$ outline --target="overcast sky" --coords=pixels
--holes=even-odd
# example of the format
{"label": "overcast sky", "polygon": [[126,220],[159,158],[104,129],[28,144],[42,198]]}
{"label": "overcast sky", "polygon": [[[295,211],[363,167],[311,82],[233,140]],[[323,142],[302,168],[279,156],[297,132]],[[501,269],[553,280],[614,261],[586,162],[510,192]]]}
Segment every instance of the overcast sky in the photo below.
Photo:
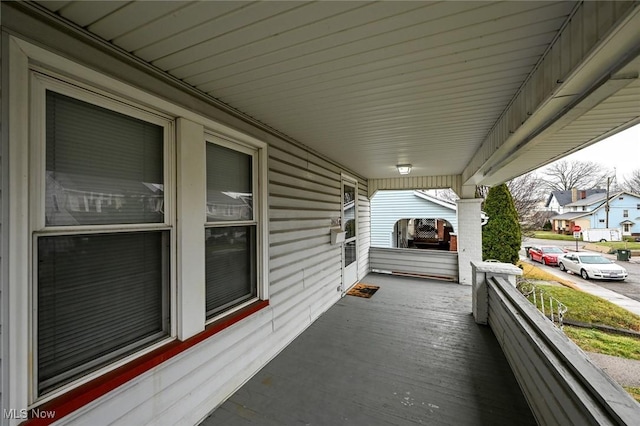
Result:
{"label": "overcast sky", "polygon": [[592,161],[601,164],[606,168],[611,169],[616,168],[617,176],[618,180],[621,181],[628,177],[633,170],[640,169],[640,124],[626,130],[581,150],[573,154],[562,159],[568,161]]}

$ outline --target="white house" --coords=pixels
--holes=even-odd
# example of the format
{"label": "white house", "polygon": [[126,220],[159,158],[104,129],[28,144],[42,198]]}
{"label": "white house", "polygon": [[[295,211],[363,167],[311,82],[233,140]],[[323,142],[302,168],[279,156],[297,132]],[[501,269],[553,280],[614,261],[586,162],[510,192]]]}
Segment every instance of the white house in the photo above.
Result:
{"label": "white house", "polygon": [[[165,2],[3,1],[1,7],[0,276],[0,381],[2,424],[197,424],[272,359],[371,270],[370,198],[378,191],[452,188],[461,198],[457,204],[458,252],[453,254],[459,284],[470,284],[480,276],[471,267],[481,260],[480,200],[474,198],[476,185],[496,185],[640,122],[640,111],[630,99],[639,96],[640,3],[634,2]],[[531,309],[519,295],[502,296],[490,282],[473,295],[491,294],[483,308],[491,311],[490,324],[532,408],[543,423],[594,424],[616,419],[637,419],[635,402],[603,378],[596,386],[589,375],[571,375],[579,351],[562,351],[561,363],[535,345],[562,339],[556,334],[512,346],[509,329],[517,339],[531,336],[545,318],[517,323],[494,297],[524,310]],[[534,366],[570,366],[544,381],[528,374]],[[346,233],[344,242],[331,245],[331,231],[340,226]],[[397,166],[409,164],[412,174],[400,177]],[[50,419],[34,419],[41,412],[53,413]],[[579,409],[564,411],[563,402]]]}

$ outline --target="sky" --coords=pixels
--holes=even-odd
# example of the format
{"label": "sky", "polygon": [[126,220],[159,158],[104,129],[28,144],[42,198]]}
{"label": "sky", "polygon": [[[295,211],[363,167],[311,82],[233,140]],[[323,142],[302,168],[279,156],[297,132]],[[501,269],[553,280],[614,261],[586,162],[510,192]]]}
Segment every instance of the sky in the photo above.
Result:
{"label": "sky", "polygon": [[601,164],[605,168],[613,170],[615,167],[618,181],[622,181],[626,177],[630,175],[633,170],[640,169],[640,124],[628,129],[563,158],[558,161],[590,161]]}

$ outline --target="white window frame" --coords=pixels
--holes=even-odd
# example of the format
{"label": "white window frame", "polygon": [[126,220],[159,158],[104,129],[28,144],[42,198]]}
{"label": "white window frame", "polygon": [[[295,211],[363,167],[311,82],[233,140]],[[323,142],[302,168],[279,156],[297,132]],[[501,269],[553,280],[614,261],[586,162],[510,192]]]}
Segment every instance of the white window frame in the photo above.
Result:
{"label": "white window frame", "polygon": [[[175,183],[173,166],[175,159],[173,136],[175,132],[172,118],[130,103],[116,97],[97,93],[81,87],[77,82],[56,78],[33,69],[30,73],[30,114],[29,118],[31,132],[30,145],[31,149],[29,175],[33,177],[30,181],[29,196],[30,210],[31,260],[30,299],[29,310],[32,314],[29,320],[29,351],[32,355],[30,372],[29,402],[33,404],[41,404],[160,347],[176,337],[175,315],[176,285],[176,246],[174,193]],[[71,382],[43,395],[38,395],[37,348],[37,261],[37,238],[46,236],[99,234],[105,235],[123,231],[163,231],[169,233],[170,245],[168,264],[170,274],[166,277],[169,302],[163,305],[168,309],[169,323],[167,336],[117,361],[112,362]],[[154,124],[163,128],[163,171],[165,212],[163,223],[56,226],[45,226],[46,138],[46,122],[45,112],[47,91],[58,93],[94,105]]]}
{"label": "white window frame", "polygon": [[[157,116],[171,118],[176,121],[174,140],[166,143],[176,153],[164,158],[170,162],[165,171],[171,170],[171,186],[178,188],[169,190],[169,181],[165,182],[165,192],[174,191],[169,197],[174,206],[165,218],[181,218],[171,233],[171,337],[185,340],[205,330],[204,304],[200,302],[204,290],[204,280],[194,279],[201,271],[204,276],[204,263],[194,264],[189,255],[196,252],[204,254],[203,246],[189,236],[196,235],[204,236],[206,198],[204,174],[205,166],[205,133],[219,137],[257,150],[258,182],[255,191],[255,211],[259,225],[257,248],[258,299],[268,300],[268,199],[267,144],[263,141],[135,87],[105,75],[12,35],[6,35],[5,61],[9,64],[5,75],[7,86],[11,88],[2,101],[8,106],[3,125],[7,130],[10,166],[6,197],[11,226],[4,231],[11,251],[7,259],[7,288],[3,327],[4,348],[2,359],[4,377],[2,393],[5,406],[34,408],[98,376],[107,369],[94,373],[37,400],[33,399],[30,363],[32,347],[30,304],[33,296],[31,291],[33,243],[31,232],[41,221],[40,215],[31,215],[32,196],[37,203],[44,188],[39,177],[35,180],[36,192],[31,195],[33,162],[40,162],[42,155],[30,159],[30,120],[25,120],[30,114],[30,74],[32,70],[46,74],[54,80],[73,81],[72,85],[106,99],[112,99]],[[143,354],[137,353],[107,367],[114,369]],[[98,227],[90,226],[81,232],[87,233]],[[190,178],[202,178],[195,186]],[[127,229],[131,225],[120,225],[121,230]],[[149,351],[165,343],[160,342]],[[203,218],[190,221],[190,217]],[[195,212],[191,217],[186,212]],[[201,208],[193,209],[197,203]],[[47,232],[55,232],[51,227]]]}
{"label": "white window frame", "polygon": [[[266,264],[267,249],[266,240],[267,233],[266,226],[266,181],[266,150],[254,144],[243,143],[229,138],[209,130],[205,132],[205,143],[218,145],[236,151],[252,156],[252,208],[253,216],[251,220],[228,221],[207,222],[205,215],[204,225],[201,230],[203,234],[206,228],[241,226],[255,226],[256,230],[256,297],[251,298],[206,320],[206,324],[210,324],[259,300],[268,300],[268,287],[267,282],[268,272]],[[206,204],[206,191],[203,198]]]}

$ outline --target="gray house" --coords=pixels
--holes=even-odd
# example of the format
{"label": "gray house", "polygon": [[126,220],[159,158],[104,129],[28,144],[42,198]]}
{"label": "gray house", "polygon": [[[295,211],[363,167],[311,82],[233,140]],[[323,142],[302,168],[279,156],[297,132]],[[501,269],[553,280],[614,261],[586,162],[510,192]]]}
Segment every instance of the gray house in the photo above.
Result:
{"label": "gray house", "polygon": [[[453,257],[457,279],[438,290],[439,304],[417,311],[400,304],[390,317],[446,311],[439,322],[415,330],[438,330],[434,343],[469,331],[493,347],[462,345],[434,353],[426,362],[443,367],[432,375],[451,424],[471,423],[498,414],[518,396],[541,424],[633,424],[639,417],[637,404],[599,370],[515,290],[512,267],[481,263],[480,199],[475,198],[476,185],[497,185],[640,122],[640,55],[640,2],[625,2],[164,2],[1,1],[0,261],[0,424],[197,424],[307,331],[357,283],[378,267],[371,255],[371,199],[378,191],[452,188],[457,194],[458,252],[446,252]],[[476,403],[497,370],[456,369],[457,377],[466,378],[466,398],[439,377],[451,365],[449,353],[468,359],[480,353],[501,359],[518,386],[495,405]],[[344,359],[354,355],[341,350],[341,322],[317,346],[334,348]],[[433,294],[431,282],[404,280],[398,286],[413,286],[422,301]],[[306,397],[313,383],[287,397]],[[266,399],[290,401],[266,391]],[[447,315],[463,303],[462,315]],[[462,402],[476,411],[455,409]],[[478,383],[479,373],[491,378]]]}

